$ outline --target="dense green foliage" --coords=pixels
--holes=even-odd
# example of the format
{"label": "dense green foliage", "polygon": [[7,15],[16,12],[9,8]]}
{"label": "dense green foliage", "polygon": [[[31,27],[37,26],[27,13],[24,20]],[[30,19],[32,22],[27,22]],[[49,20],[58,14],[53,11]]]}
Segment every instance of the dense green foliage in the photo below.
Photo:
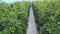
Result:
{"label": "dense green foliage", "polygon": [[28,22],[29,10],[29,2],[17,2],[9,4],[5,3],[0,3],[0,34],[26,34],[27,22]]}
{"label": "dense green foliage", "polygon": [[33,7],[36,20],[38,29],[39,34],[60,34],[60,3],[59,5],[60,1],[56,0],[57,1],[53,1],[47,2],[49,1],[44,1],[38,2],[40,1],[34,2],[33,3]]}

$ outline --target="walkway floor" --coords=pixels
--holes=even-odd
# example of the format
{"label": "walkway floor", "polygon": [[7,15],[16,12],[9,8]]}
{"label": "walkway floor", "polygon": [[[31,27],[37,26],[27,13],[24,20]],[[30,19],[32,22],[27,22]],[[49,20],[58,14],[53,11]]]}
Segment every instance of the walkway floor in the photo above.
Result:
{"label": "walkway floor", "polygon": [[30,12],[28,24],[27,34],[37,34],[36,26],[34,16],[32,7],[30,7]]}

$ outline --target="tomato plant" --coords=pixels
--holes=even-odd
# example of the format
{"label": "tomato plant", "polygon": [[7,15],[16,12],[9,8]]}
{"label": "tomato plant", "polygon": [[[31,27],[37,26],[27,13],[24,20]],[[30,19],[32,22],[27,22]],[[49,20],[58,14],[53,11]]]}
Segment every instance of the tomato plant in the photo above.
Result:
{"label": "tomato plant", "polygon": [[32,6],[33,4],[33,7],[34,13],[37,25],[39,34],[60,34],[60,24],[59,26],[60,22],[60,6],[59,2],[60,2],[59,0],[51,0],[50,2],[46,1],[39,1],[33,2]]}
{"label": "tomato plant", "polygon": [[29,14],[29,2],[17,2],[9,4],[4,2],[2,3],[0,3],[0,34],[26,34],[27,25]]}

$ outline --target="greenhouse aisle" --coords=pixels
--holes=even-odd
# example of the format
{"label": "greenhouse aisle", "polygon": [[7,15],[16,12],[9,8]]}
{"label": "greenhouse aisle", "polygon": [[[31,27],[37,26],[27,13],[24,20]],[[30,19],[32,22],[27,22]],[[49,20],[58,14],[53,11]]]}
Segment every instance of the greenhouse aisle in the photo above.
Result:
{"label": "greenhouse aisle", "polygon": [[36,26],[34,16],[32,6],[32,4],[30,4],[30,12],[28,24],[27,34],[37,34]]}

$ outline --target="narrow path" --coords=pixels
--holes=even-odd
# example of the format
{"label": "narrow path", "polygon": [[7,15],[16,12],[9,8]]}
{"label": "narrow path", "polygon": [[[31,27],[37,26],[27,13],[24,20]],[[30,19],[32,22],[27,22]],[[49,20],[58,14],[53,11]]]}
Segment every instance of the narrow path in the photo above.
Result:
{"label": "narrow path", "polygon": [[36,26],[34,16],[32,7],[32,3],[30,6],[30,12],[28,24],[27,34],[37,34]]}

